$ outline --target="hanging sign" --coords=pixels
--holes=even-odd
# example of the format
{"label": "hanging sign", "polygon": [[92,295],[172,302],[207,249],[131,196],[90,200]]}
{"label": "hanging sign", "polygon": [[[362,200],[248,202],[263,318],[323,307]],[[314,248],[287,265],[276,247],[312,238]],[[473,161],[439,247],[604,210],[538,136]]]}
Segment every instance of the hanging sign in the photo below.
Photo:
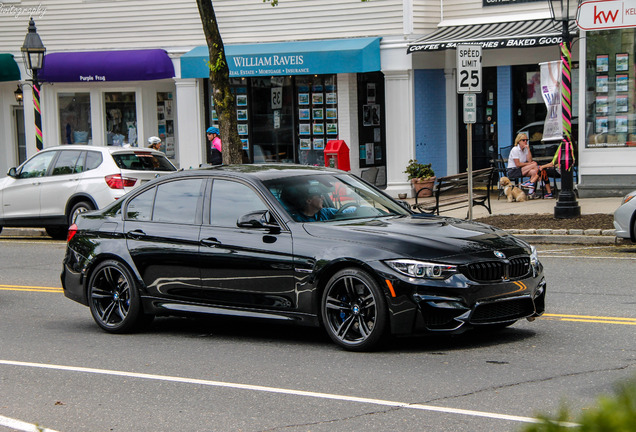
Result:
{"label": "hanging sign", "polygon": [[633,0],[606,0],[602,1],[584,1],[578,6],[577,21],[578,27],[585,30],[594,30],[636,27],[636,6]]}

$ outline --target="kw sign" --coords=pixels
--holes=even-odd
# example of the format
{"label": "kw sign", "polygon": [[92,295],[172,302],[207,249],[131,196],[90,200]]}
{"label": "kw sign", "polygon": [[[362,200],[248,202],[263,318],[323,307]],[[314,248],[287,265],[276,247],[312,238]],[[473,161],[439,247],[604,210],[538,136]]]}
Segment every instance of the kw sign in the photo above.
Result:
{"label": "kw sign", "polygon": [[604,0],[600,1],[596,0],[590,1],[588,0],[581,3],[578,8],[578,12],[577,23],[578,27],[584,30],[594,30],[611,29],[631,27],[636,27],[636,5],[634,0]]}

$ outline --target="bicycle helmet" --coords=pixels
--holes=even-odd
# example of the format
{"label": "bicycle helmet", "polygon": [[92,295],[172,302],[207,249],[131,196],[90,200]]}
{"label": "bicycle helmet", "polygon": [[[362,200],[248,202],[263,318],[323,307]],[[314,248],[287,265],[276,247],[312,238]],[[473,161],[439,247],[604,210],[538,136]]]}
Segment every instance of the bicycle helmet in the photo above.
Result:
{"label": "bicycle helmet", "polygon": [[155,144],[159,144],[161,143],[161,139],[159,137],[155,136],[152,136],[148,138],[148,144],[151,145]]}
{"label": "bicycle helmet", "polygon": [[210,133],[220,135],[220,132],[218,128],[216,127],[209,127],[205,133],[212,134]]}

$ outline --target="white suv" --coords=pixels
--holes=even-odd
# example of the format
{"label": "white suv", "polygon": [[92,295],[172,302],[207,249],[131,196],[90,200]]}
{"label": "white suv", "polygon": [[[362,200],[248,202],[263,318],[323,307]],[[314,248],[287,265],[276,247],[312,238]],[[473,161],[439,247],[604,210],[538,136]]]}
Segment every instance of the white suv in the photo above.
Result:
{"label": "white suv", "polygon": [[0,233],[3,227],[44,227],[50,236],[57,239],[65,239],[68,227],[78,213],[100,208],[119,198],[132,189],[160,175],[175,171],[175,166],[167,159],[163,153],[155,150],[130,147],[104,147],[81,145],[66,145],[44,149],[16,168],[10,168],[7,177],[0,179]]}

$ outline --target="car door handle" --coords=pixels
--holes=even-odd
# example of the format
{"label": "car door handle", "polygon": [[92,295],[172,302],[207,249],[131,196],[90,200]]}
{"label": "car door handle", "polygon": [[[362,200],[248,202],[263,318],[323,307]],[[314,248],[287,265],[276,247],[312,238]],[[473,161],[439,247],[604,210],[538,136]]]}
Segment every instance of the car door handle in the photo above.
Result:
{"label": "car door handle", "polygon": [[221,243],[221,242],[217,240],[218,239],[211,237],[213,238],[210,238],[202,239],[200,242],[202,245],[210,247],[214,247],[222,244]]}
{"label": "car door handle", "polygon": [[133,239],[139,239],[145,237],[146,237],[146,233],[142,230],[141,229],[137,229],[132,231],[127,232],[127,237]]}

